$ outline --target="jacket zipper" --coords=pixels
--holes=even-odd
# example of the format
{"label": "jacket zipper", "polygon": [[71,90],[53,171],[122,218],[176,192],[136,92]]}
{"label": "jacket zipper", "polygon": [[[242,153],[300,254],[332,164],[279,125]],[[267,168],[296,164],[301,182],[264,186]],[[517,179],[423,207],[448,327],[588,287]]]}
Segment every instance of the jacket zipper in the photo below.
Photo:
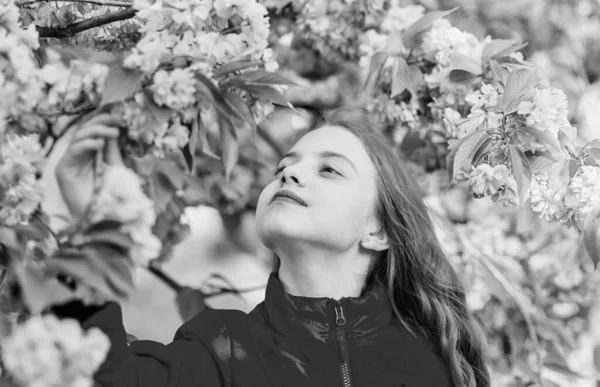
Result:
{"label": "jacket zipper", "polygon": [[349,366],[347,349],[346,342],[346,337],[344,329],[344,325],[346,324],[346,320],[343,313],[343,309],[341,303],[338,302],[335,308],[336,315],[337,333],[337,338],[340,352],[341,362],[341,373],[344,387],[350,387],[352,386],[350,378]]}

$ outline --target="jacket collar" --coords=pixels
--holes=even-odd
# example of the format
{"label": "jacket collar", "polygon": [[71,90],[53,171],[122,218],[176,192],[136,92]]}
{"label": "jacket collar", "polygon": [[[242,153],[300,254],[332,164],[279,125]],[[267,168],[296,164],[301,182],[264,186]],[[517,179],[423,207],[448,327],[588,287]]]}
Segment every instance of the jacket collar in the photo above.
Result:
{"label": "jacket collar", "polygon": [[334,340],[337,327],[336,320],[336,306],[340,314],[340,307],[346,321],[344,327],[346,332],[355,336],[367,335],[382,326],[389,324],[392,318],[392,306],[384,286],[381,282],[375,282],[367,292],[359,297],[345,297],[340,300],[336,300],[332,298],[314,298],[297,296],[286,294],[277,273],[271,273],[267,285],[264,305],[265,317],[274,330],[285,336],[301,339],[315,338],[326,343]]}

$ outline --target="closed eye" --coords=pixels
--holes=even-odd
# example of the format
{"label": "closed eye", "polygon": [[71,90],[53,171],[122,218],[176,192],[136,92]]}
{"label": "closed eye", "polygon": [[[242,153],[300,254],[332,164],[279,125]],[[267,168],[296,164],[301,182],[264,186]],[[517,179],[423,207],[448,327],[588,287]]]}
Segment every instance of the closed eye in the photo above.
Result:
{"label": "closed eye", "polygon": [[[341,173],[340,173],[329,165],[324,164],[320,166],[319,171],[320,172],[337,174],[341,176]],[[273,175],[276,176],[280,174],[286,167],[285,165],[284,165],[276,167],[273,171]]]}
{"label": "closed eye", "polygon": [[320,172],[331,173],[332,173],[336,174],[341,175],[339,172],[330,166],[329,165],[323,164],[320,168]]}

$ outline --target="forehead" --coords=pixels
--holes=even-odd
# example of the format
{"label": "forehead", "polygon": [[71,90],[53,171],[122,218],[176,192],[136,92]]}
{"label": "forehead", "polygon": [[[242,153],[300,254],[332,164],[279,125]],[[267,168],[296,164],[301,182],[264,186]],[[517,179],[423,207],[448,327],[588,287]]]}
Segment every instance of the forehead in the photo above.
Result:
{"label": "forehead", "polygon": [[361,141],[353,134],[345,128],[337,126],[324,126],[307,133],[293,146],[292,150],[297,152],[316,153],[323,151],[335,151],[349,156],[353,153],[360,153],[361,151],[368,156]]}
{"label": "forehead", "polygon": [[361,140],[345,128],[337,126],[323,126],[308,133],[301,138],[293,147],[291,151],[299,154],[303,156],[315,156],[322,153],[331,152],[342,154],[352,161],[359,172],[362,171],[372,173],[374,172],[374,167],[368,154]]}

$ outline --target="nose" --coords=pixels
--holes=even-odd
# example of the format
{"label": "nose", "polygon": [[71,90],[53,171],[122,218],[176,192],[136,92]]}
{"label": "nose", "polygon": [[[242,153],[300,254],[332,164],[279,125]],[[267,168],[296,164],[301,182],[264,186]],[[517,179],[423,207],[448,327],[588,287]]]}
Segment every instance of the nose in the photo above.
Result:
{"label": "nose", "polygon": [[305,186],[305,178],[303,178],[299,170],[296,165],[292,165],[294,166],[289,166],[284,169],[281,174],[280,181],[281,185],[289,184],[293,184],[301,186]]}

